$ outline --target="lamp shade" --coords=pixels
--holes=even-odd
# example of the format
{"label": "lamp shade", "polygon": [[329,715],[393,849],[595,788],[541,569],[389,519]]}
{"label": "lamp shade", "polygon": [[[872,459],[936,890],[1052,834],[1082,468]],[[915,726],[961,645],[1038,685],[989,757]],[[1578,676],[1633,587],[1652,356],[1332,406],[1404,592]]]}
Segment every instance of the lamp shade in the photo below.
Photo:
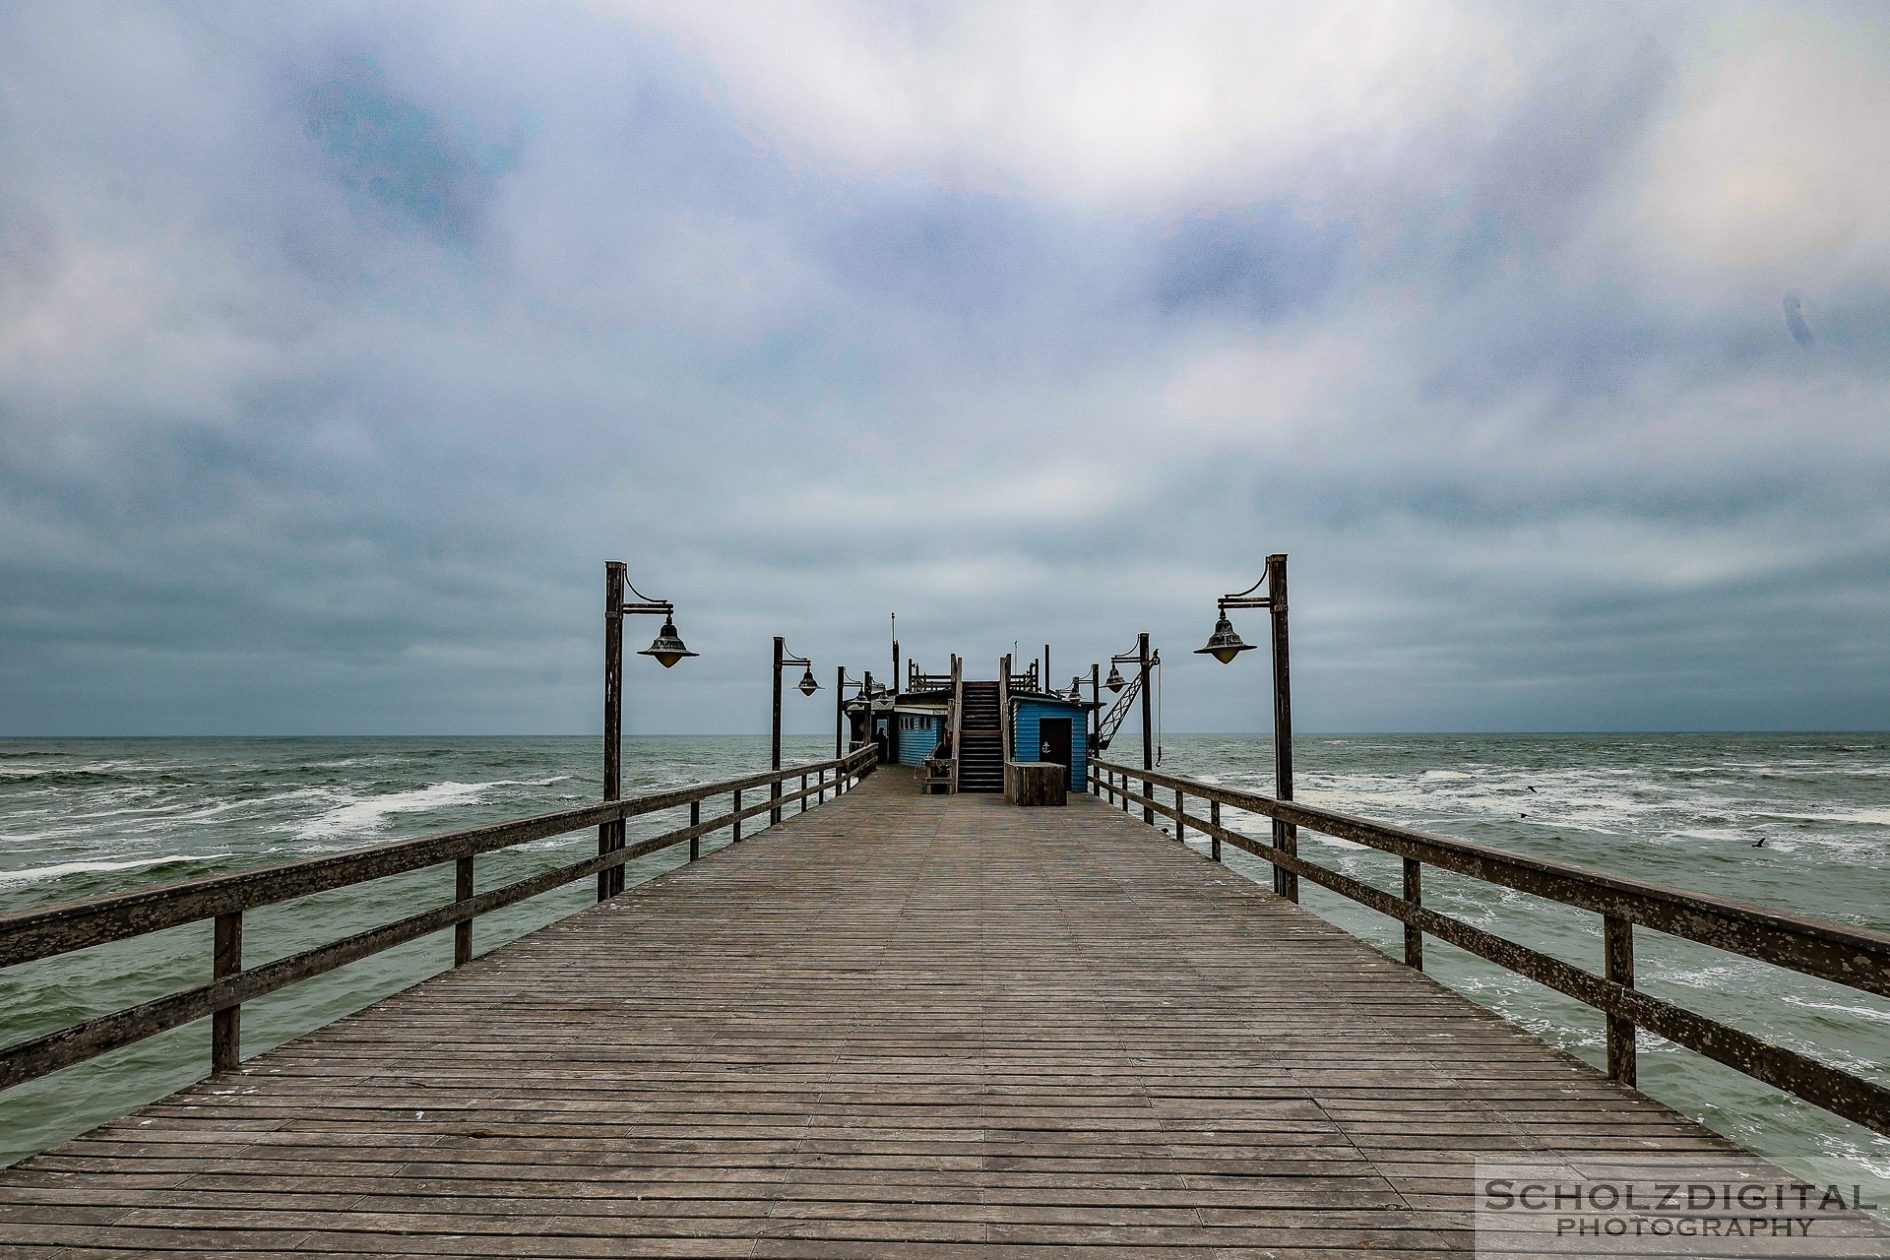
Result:
{"label": "lamp shade", "polygon": [[655,658],[663,667],[670,668],[680,660],[699,655],[687,649],[678,634],[672,618],[666,617],[661,629],[649,648],[637,653]]}
{"label": "lamp shade", "polygon": [[1214,629],[1206,645],[1194,653],[1211,655],[1224,664],[1231,663],[1240,652],[1252,650],[1255,645],[1246,644],[1234,629],[1230,621],[1224,613],[1218,618]]}
{"label": "lamp shade", "polygon": [[1116,665],[1112,663],[1111,669],[1103,684],[1111,691],[1118,693],[1124,689],[1126,682]]}
{"label": "lamp shade", "polygon": [[803,676],[798,685],[799,691],[806,696],[810,696],[819,689],[819,685],[815,678],[810,665],[806,669]]}

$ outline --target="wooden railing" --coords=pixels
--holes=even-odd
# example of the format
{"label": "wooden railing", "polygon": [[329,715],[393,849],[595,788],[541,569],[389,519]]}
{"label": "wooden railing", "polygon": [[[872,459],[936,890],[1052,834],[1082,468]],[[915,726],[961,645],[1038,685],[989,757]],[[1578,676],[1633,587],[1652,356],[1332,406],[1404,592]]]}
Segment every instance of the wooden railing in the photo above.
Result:
{"label": "wooden railing", "polygon": [[[1095,790],[1128,811],[1133,803],[1175,821],[1177,840],[1191,827],[1209,839],[1214,861],[1226,843],[1403,923],[1403,961],[1421,970],[1427,934],[1593,1007],[1606,1015],[1607,1069],[1611,1079],[1636,1084],[1636,1029],[1641,1028],[1882,1134],[1890,1134],[1890,1088],[1639,991],[1635,986],[1634,928],[1647,928],[1870,993],[1890,996],[1890,935],[1505,850],[1159,772],[1098,760],[1093,762]],[[1602,971],[1592,972],[1423,906],[1422,891],[1426,865],[1601,915],[1603,944]],[[1402,895],[1391,893],[1222,826],[1223,804],[1400,857]],[[1187,813],[1189,797],[1209,803],[1207,818]],[[1155,798],[1156,788],[1173,792],[1172,805]],[[1132,789],[1132,780],[1154,785],[1140,794]]]}
{"label": "wooden railing", "polygon": [[[842,758],[346,851],[258,869],[173,883],[0,915],[0,970],[205,919],[213,919],[212,981],[0,1049],[1,1090],[208,1016],[212,1019],[211,1069],[224,1072],[240,1063],[240,1014],[242,1003],[449,927],[454,929],[453,967],[473,958],[473,923],[477,916],[616,869],[633,860],[687,841],[691,862],[699,858],[701,837],[726,828],[740,842],[742,821],[799,800],[803,809],[849,790],[875,766],[876,748],[870,743]],[[242,963],[243,915],[249,910],[450,862],[454,864],[453,901],[247,970]],[[474,895],[475,857],[534,841],[686,806],[690,824]],[[775,787],[798,775],[799,791],[743,806],[743,791]],[[729,813],[703,820],[702,804],[723,795],[731,798]]]}

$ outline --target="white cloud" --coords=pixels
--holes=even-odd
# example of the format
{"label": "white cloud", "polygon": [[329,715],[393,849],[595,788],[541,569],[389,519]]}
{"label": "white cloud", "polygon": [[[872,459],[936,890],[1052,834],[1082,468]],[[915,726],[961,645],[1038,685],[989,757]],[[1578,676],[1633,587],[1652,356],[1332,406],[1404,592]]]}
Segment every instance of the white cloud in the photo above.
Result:
{"label": "white cloud", "polygon": [[1218,1],[1186,5],[1005,3],[896,7],[881,4],[787,3],[725,8],[697,3],[633,3],[605,6],[674,38],[713,67],[725,92],[765,135],[802,159],[870,175],[907,175],[940,183],[1070,198],[1092,206],[1157,210],[1178,205],[1247,204],[1259,195],[1318,197],[1403,167],[1404,149],[1449,126],[1476,129],[1524,85],[1518,32],[1489,9],[1475,4],[1415,5],[1373,0],[1259,5]]}
{"label": "white cloud", "polygon": [[1880,9],[1867,6],[1840,22],[1841,11],[1807,9],[1785,14],[1732,10],[1684,63],[1667,116],[1656,121],[1641,161],[1623,168],[1624,189],[1615,230],[1633,244],[1633,263],[1651,270],[1653,283],[1683,283],[1712,300],[1758,284],[1776,299],[1785,289],[1890,283],[1890,60],[1890,30]]}

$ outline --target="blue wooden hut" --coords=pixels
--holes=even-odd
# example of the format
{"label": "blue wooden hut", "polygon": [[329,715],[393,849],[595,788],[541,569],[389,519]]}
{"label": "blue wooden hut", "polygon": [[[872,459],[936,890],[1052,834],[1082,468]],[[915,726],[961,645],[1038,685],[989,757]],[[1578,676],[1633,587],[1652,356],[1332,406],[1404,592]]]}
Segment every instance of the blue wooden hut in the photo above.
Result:
{"label": "blue wooden hut", "polygon": [[1066,764],[1069,768],[1069,787],[1072,792],[1086,791],[1088,704],[1044,694],[1029,694],[1012,697],[1012,754],[1018,761],[1042,761]]}

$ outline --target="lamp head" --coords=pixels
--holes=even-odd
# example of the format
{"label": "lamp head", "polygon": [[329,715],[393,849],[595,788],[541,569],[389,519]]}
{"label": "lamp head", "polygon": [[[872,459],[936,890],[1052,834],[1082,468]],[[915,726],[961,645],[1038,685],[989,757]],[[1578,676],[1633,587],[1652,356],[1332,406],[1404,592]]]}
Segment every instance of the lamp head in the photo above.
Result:
{"label": "lamp head", "polygon": [[809,665],[806,669],[803,676],[798,685],[798,689],[805,696],[810,696],[818,690],[819,686]]}
{"label": "lamp head", "polygon": [[1111,669],[1103,684],[1112,692],[1118,693],[1122,691],[1126,685],[1126,681],[1123,677],[1118,667],[1113,662]]}
{"label": "lamp head", "polygon": [[655,658],[664,668],[673,667],[679,660],[699,655],[687,649],[677,632],[672,617],[666,617],[661,629],[649,648],[637,653]]}
{"label": "lamp head", "polygon": [[1257,645],[1246,644],[1237,633],[1223,610],[1205,647],[1195,650],[1195,654],[1208,654],[1224,664],[1231,663],[1240,652],[1251,650]]}

